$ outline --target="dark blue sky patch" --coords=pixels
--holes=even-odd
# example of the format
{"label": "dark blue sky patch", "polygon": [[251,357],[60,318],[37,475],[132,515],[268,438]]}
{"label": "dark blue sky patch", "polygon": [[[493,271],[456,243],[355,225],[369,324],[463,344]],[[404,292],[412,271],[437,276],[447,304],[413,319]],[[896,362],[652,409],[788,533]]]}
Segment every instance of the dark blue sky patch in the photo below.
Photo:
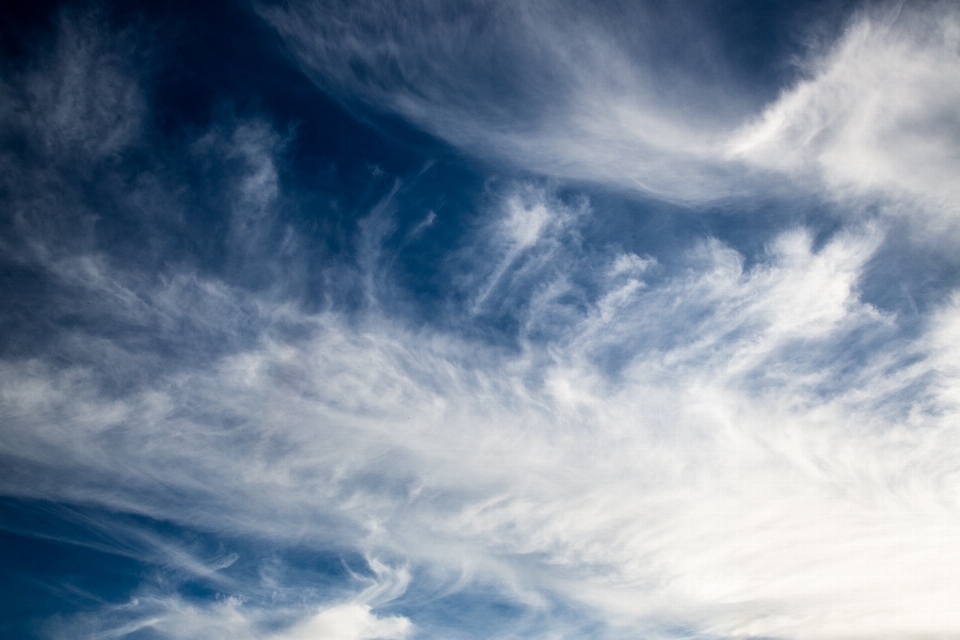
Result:
{"label": "dark blue sky patch", "polygon": [[[348,592],[356,582],[373,576],[364,558],[348,548],[338,551],[295,542],[276,544],[211,534],[148,518],[41,501],[6,498],[1,502],[2,543],[3,613],[0,622],[9,637],[44,637],[44,622],[53,615],[90,615],[105,606],[123,605],[140,597],[173,596],[201,605],[239,596],[251,607],[271,606],[279,610],[308,610]],[[282,624],[282,617],[272,624]]]}
{"label": "dark blue sky patch", "polygon": [[2,525],[0,551],[2,558],[3,612],[0,618],[0,628],[7,637],[36,637],[44,621],[54,614],[66,612],[93,612],[107,603],[123,601],[141,584],[148,569],[135,558],[106,549],[96,532],[84,531],[74,523],[58,517],[58,506],[6,498],[0,504]]}

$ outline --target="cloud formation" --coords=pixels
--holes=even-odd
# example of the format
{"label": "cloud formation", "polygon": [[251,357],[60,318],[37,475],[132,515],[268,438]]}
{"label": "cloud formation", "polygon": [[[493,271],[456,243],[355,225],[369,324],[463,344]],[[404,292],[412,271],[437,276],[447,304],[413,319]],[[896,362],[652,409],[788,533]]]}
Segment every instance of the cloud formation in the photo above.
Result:
{"label": "cloud formation", "polygon": [[706,163],[723,142],[724,123],[734,122],[741,102],[731,85],[738,79],[723,66],[698,15],[642,3],[619,5],[606,14],[601,6],[579,7],[566,3],[477,1],[446,8],[431,2],[411,2],[385,9],[380,3],[303,2],[261,6],[260,13],[284,38],[308,74],[348,103],[360,101],[399,115],[450,142],[487,157],[559,176],[612,182],[688,201],[722,189],[723,169]]}
{"label": "cloud formation", "polygon": [[[608,289],[564,335],[507,357],[449,336],[409,332],[376,314],[353,327],[334,314],[295,317],[308,337],[292,342],[267,339],[203,369],[175,373],[115,400],[99,392],[95,368],[52,371],[36,360],[3,367],[8,493],[100,504],[216,531],[278,540],[294,534],[322,547],[360,541],[370,553],[499,585],[528,606],[545,607],[544,596],[574,600],[647,629],[679,622],[721,635],[823,636],[946,633],[956,624],[946,603],[955,596],[956,494],[949,489],[956,474],[954,373],[944,349],[957,311],[947,305],[923,337],[858,362],[856,342],[897,343],[894,320],[857,300],[855,282],[877,242],[873,234],[841,236],[816,252],[801,230],[781,236],[771,247],[768,261],[746,272],[739,254],[713,241],[691,251],[691,272],[651,288],[643,283],[644,260],[612,255]],[[381,629],[355,605],[343,611],[342,625]],[[330,613],[299,623],[298,629],[334,624],[341,616]],[[236,604],[202,610],[220,625]],[[540,300],[536,308],[548,315],[559,300]],[[21,485],[15,471],[46,480]],[[605,364],[615,355],[622,359],[615,376]],[[391,620],[382,627],[398,634],[407,627]]]}
{"label": "cloud formation", "polygon": [[748,125],[732,140],[732,154],[762,167],[781,171],[795,178],[821,181],[843,198],[878,192],[903,204],[909,215],[928,215],[926,221],[936,233],[953,226],[957,213],[956,177],[960,171],[960,127],[954,107],[960,98],[960,18],[952,4],[935,4],[924,9],[905,7],[867,12],[854,19],[838,43],[812,64],[811,77],[786,91],[755,122]]}
{"label": "cloud formation", "polygon": [[[400,219],[400,194],[419,178],[391,177],[340,241],[350,249],[333,258],[311,245],[310,226],[289,213],[302,193],[283,172],[290,160],[289,142],[266,117],[227,117],[174,141],[152,129],[142,80],[119,53],[128,41],[98,23],[63,21],[53,53],[6,79],[3,129],[26,144],[5,153],[3,260],[40,283],[37,294],[11,293],[22,314],[0,359],[0,490],[4,495],[140,517],[121,526],[108,518],[83,525],[102,533],[96,549],[135,558],[177,577],[144,581],[129,600],[48,621],[51,637],[210,637],[367,640],[483,634],[457,625],[489,602],[511,612],[515,637],[943,637],[959,630],[960,438],[960,300],[948,291],[913,323],[863,298],[862,285],[889,236],[883,219],[853,215],[827,231],[800,225],[777,228],[754,256],[707,232],[666,257],[632,250],[626,240],[591,246],[585,229],[608,214],[586,197],[529,174],[491,182],[437,269],[450,283],[441,321],[423,322],[402,290],[395,264],[440,221],[432,210]],[[503,138],[524,169],[618,184],[634,179],[671,198],[697,200],[744,187],[736,176],[720,191],[710,185],[734,130],[742,163],[829,185],[833,199],[875,189],[948,217],[953,185],[923,172],[924,148],[949,173],[950,140],[904,137],[903,121],[941,122],[952,89],[936,85],[952,72],[954,13],[914,14],[880,25],[872,14],[857,17],[811,78],[786,91],[754,123],[738,130],[739,107],[694,131],[685,114],[659,127],[671,105],[654,101],[626,114],[644,124],[634,137],[601,92],[581,111],[593,69],[611,65],[596,81],[606,91],[627,67],[624,96],[641,86],[646,70],[604,44],[600,28],[535,5],[471,4],[464,15],[426,4],[384,16],[368,3],[261,9],[323,86],[392,110],[470,151]],[[332,554],[342,565],[329,587],[280,552],[258,555],[265,548]],[[152,530],[146,520],[212,536],[240,549],[208,552]],[[320,306],[302,292],[313,268],[337,283]],[[476,78],[519,60],[518,79],[501,78],[503,102]],[[531,46],[548,59],[543,84],[524,85],[542,69],[527,58]],[[528,92],[543,91],[559,115],[532,108]],[[572,24],[583,28],[582,53],[562,45]],[[923,157],[921,164],[887,164],[903,149]],[[582,116],[571,136],[545,146],[554,133]],[[182,584],[205,585],[210,597],[185,596]],[[614,172],[639,147],[657,150]],[[885,113],[870,109],[888,93],[896,98]],[[490,325],[507,339],[470,329]]]}
{"label": "cloud formation", "polygon": [[802,78],[765,106],[758,101],[765,95],[728,64],[709,11],[694,2],[684,16],[643,2],[624,6],[591,5],[576,11],[565,4],[474,2],[449,12],[431,3],[411,2],[384,12],[377,3],[301,2],[282,7],[265,4],[260,13],[282,35],[308,75],[349,104],[359,102],[392,112],[470,152],[547,174],[636,189],[681,202],[699,202],[788,186],[771,184],[771,171],[806,183],[810,191],[825,185],[837,196],[892,196],[892,213],[922,218],[940,230],[955,217],[958,138],[956,79],[960,63],[957,45],[958,17],[951,4],[937,3],[921,6],[881,5],[852,14],[836,42],[812,46],[797,64]]}

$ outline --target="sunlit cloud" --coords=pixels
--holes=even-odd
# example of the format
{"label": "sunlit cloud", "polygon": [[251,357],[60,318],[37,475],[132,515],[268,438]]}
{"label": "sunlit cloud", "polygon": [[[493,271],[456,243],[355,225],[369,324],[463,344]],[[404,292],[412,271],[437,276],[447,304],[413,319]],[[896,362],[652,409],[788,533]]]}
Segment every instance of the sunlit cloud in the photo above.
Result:
{"label": "sunlit cloud", "polygon": [[923,10],[901,6],[866,13],[854,19],[838,43],[811,64],[811,78],[784,92],[755,123],[749,124],[732,140],[732,155],[800,179],[820,181],[841,197],[855,197],[876,192],[907,204],[896,212],[921,218],[937,232],[954,226],[958,196],[956,190],[958,133],[955,105],[958,99],[960,20],[954,7],[942,4]]}

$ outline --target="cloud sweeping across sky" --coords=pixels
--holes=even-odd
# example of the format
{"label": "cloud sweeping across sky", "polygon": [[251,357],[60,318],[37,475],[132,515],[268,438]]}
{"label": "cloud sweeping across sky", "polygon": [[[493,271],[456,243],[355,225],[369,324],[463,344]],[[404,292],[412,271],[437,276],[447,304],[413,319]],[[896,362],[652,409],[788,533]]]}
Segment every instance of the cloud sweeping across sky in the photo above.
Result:
{"label": "cloud sweeping across sky", "polygon": [[944,226],[952,227],[958,211],[956,185],[957,165],[957,81],[960,69],[960,18],[954,5],[937,5],[920,12],[907,5],[866,14],[853,21],[840,41],[811,64],[812,77],[785,91],[756,121],[745,126],[733,141],[732,153],[756,164],[802,178],[814,177],[839,194],[855,196],[875,191],[897,200],[906,200],[910,209],[928,210],[934,231],[942,232]]}
{"label": "cloud sweeping across sky", "polygon": [[0,522],[4,563],[0,628],[8,637],[402,640],[436,638],[928,638],[960,635],[960,262],[958,252],[960,14],[949,4],[731,4],[420,2],[317,2],[59,6],[9,13],[0,94]]}

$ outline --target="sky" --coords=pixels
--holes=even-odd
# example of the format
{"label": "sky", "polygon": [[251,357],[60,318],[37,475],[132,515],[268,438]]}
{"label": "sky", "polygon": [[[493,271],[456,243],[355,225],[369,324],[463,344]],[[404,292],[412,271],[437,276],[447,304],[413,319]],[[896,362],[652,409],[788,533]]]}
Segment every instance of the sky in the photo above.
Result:
{"label": "sky", "polygon": [[923,639],[960,637],[960,179],[960,10],[954,2],[545,0],[228,0],[127,3],[68,0],[5,4],[0,33],[0,636],[37,639],[426,640]]}

